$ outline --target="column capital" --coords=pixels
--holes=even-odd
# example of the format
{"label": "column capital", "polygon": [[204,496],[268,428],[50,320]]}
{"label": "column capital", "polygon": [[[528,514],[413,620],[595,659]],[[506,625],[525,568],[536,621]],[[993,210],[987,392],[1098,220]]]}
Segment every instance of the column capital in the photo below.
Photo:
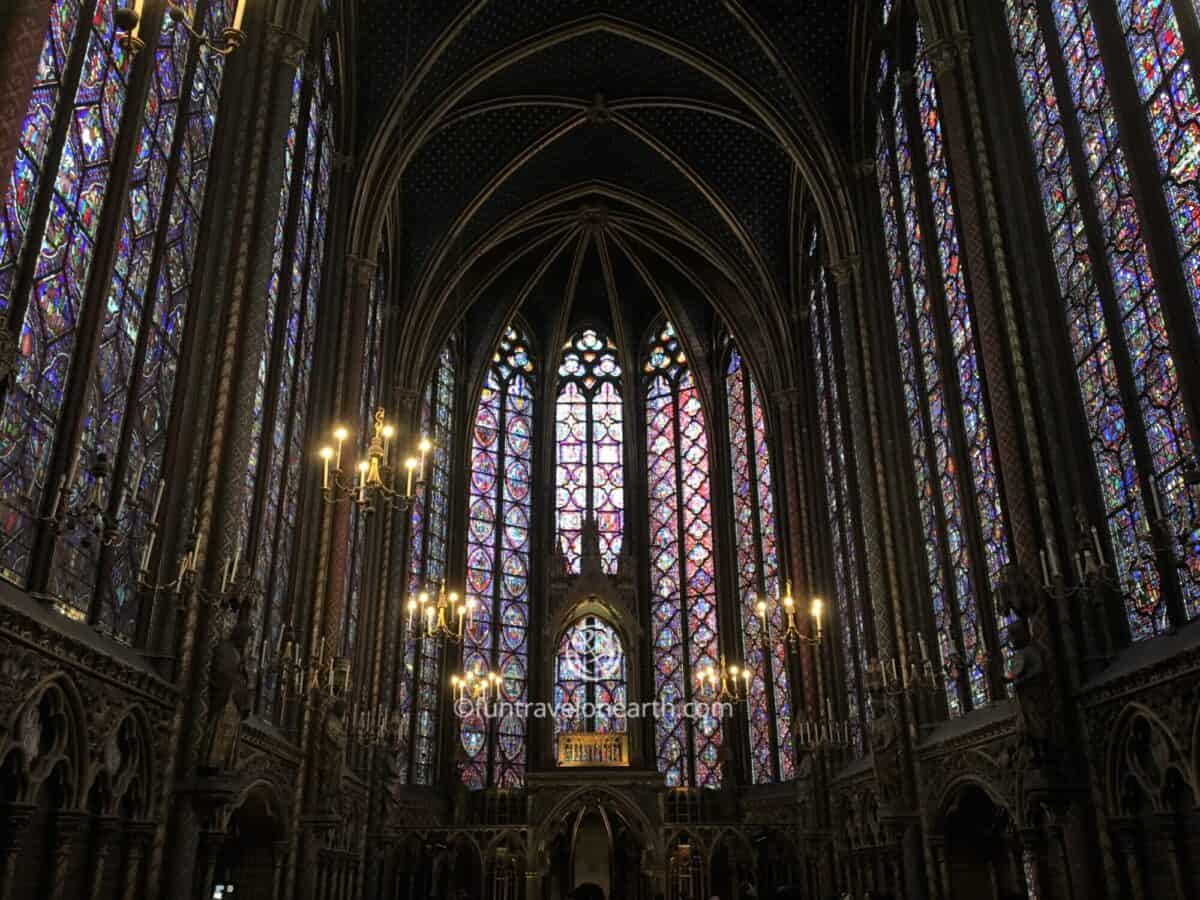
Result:
{"label": "column capital", "polygon": [[266,49],[268,54],[278,57],[281,62],[294,68],[300,63],[307,48],[307,42],[299,35],[276,24],[272,23],[268,25],[266,37]]}
{"label": "column capital", "polygon": [[780,410],[786,412],[791,412],[798,408],[803,398],[803,392],[799,387],[790,386],[777,391],[772,395],[772,399]]}
{"label": "column capital", "polygon": [[953,38],[944,38],[932,42],[926,45],[924,52],[937,76],[941,76],[953,70],[960,57],[960,49]]}
{"label": "column capital", "polygon": [[369,286],[370,280],[378,268],[377,260],[355,254],[348,254],[346,258],[348,270],[357,285],[364,287]]}
{"label": "column capital", "polygon": [[861,276],[862,257],[856,254],[830,261],[828,269],[839,289],[843,289],[850,285],[852,278],[856,280]]}

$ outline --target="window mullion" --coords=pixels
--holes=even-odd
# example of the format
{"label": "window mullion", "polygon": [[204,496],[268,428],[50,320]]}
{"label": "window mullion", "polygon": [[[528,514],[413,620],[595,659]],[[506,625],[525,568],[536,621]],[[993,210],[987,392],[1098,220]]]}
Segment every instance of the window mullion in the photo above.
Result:
{"label": "window mullion", "polygon": [[[928,406],[929,393],[924,367],[919,359],[916,306],[908,245],[911,237],[906,229],[897,227],[899,257],[905,282],[903,291],[908,322],[914,347],[898,347],[901,354],[908,352],[917,357],[912,366],[918,392],[917,403],[925,437],[923,451],[925,462],[932,484],[931,496],[938,523],[937,542],[940,550],[945,594],[945,607],[951,633],[950,637],[956,653],[963,661],[955,680],[960,704],[964,712],[970,709],[971,695],[965,662],[965,653],[958,613],[959,605],[958,586],[948,540],[947,518],[942,491],[937,485],[941,477],[933,447],[934,433]],[[898,227],[903,218],[903,205],[899,182],[894,123],[886,113],[881,113],[880,126],[888,126],[883,137],[888,146],[890,169],[885,175],[891,183],[887,186],[895,202]],[[881,107],[887,106],[881,95]]]}
{"label": "window mullion", "polygon": [[[686,544],[686,535],[682,467],[682,444],[680,433],[679,383],[668,372],[665,376],[671,395],[671,439],[674,450],[674,470],[676,506],[676,539],[679,550],[677,560],[679,585],[678,598],[680,618],[681,657],[684,686],[684,701],[691,700],[692,678],[690,659],[691,649],[688,615]],[[693,721],[684,719],[687,755],[685,762],[688,782],[692,786],[697,786],[695,766],[696,745]]]}
{"label": "window mullion", "polygon": [[[35,268],[49,213],[54,187],[71,123],[76,94],[92,32],[92,22],[97,4],[107,0],[85,0],[80,5],[75,32],[60,82],[51,134],[39,171],[37,193],[15,266],[15,273],[7,317],[9,328],[19,335],[32,289]],[[4,198],[13,172],[0,173],[6,180],[0,183],[0,203]],[[0,401],[6,399],[10,387],[0,383]],[[154,56],[152,52],[145,55],[148,60]]]}
{"label": "window mullion", "polygon": [[[283,357],[289,310],[292,302],[291,278],[285,277],[295,264],[296,240],[302,205],[301,189],[307,157],[317,153],[317,148],[309,146],[303,138],[307,133],[313,87],[312,79],[304,78],[302,82],[299,102],[301,111],[296,124],[297,152],[293,156],[288,189],[290,198],[283,232],[285,245],[281,258],[273,333],[264,336],[269,345],[263,350],[268,356],[265,403],[262,415],[263,424],[258,445],[254,494],[247,531],[250,554],[262,543],[263,515],[272,457],[272,439],[275,419],[279,414],[279,385],[283,370]],[[263,584],[264,597],[268,595]]]}
{"label": "window mullion", "polygon": [[[837,510],[830,510],[830,516],[837,519],[839,542],[833,544],[833,595],[836,600],[845,600],[834,604],[837,617],[846,616],[845,626],[839,629],[835,639],[840,642],[844,635],[849,635],[850,643],[848,647],[844,647],[840,662],[849,664],[849,670],[836,691],[831,688],[830,693],[842,693],[846,695],[853,693],[858,710],[862,709],[859,687],[857,627],[854,614],[854,605],[857,599],[851,594],[848,564],[850,559],[849,544],[852,537],[846,530],[848,497],[842,492],[843,474],[842,460],[844,433],[836,418],[841,414],[835,403],[832,380],[837,374],[833,357],[832,322],[825,313],[829,308],[827,296],[823,308],[810,311],[810,315],[816,316],[818,340],[824,350],[822,364],[825,373],[824,396],[817,399],[827,410],[828,445],[826,451],[830,456],[830,469],[834,476],[832,488],[837,504]],[[838,597],[837,573],[840,569],[843,588],[842,597]],[[836,653],[834,659],[830,672],[837,672]],[[817,284],[817,291],[824,294],[824,286]]]}
{"label": "window mullion", "polygon": [[[1196,335],[1197,321],[1186,300],[1192,296],[1180,264],[1179,246],[1170,223],[1173,215],[1164,198],[1155,147],[1149,130],[1146,110],[1142,107],[1123,31],[1115,9],[1104,3],[1092,3],[1090,7],[1098,43],[1104,58],[1107,81],[1122,141],[1128,142],[1128,163],[1131,187],[1140,216],[1142,229],[1151,268],[1159,285],[1162,308],[1167,321],[1174,362],[1180,371],[1179,383],[1184,407],[1193,436],[1200,433],[1200,344]],[[1185,0],[1173,5],[1180,8],[1192,5]],[[1170,112],[1164,109],[1159,115],[1170,116]]]}
{"label": "window mullion", "polygon": [[[135,406],[144,367],[146,349],[153,326],[153,317],[169,229],[171,205],[179,175],[181,150],[187,135],[188,109],[194,98],[193,80],[201,76],[199,45],[190,40],[176,105],[176,117],[152,246],[152,255],[141,307],[121,431],[113,458],[112,480],[107,500],[109,516],[114,520],[120,495],[124,494],[134,417],[131,413]],[[114,562],[114,548],[104,547],[99,558],[99,572],[92,602],[93,610],[89,618],[98,617],[105,587],[109,583]],[[136,103],[135,110],[140,124],[154,64],[141,69],[139,89],[130,89],[127,104]],[[106,291],[112,280],[113,257],[111,253],[96,274],[103,272],[101,283]],[[195,22],[204,22],[211,4],[220,0],[202,0],[197,5]],[[104,333],[98,328],[92,350],[96,352]],[[165,456],[159,462],[159,478],[166,482],[168,473],[162,470]],[[140,129],[132,129],[131,144],[136,145]],[[121,226],[119,219],[114,225],[113,233],[119,233]],[[128,182],[129,173],[127,169],[122,175],[122,182]],[[174,40],[185,40],[179,28]],[[95,364],[94,360],[88,368],[89,379]],[[125,213],[123,202],[117,217]],[[140,486],[134,484],[135,499]],[[101,307],[102,294],[95,298]]]}
{"label": "window mullion", "polygon": [[[317,217],[316,209],[317,197],[314,189],[312,210],[304,243],[306,255],[303,278],[296,296],[282,286],[288,282],[282,278],[279,303],[284,316],[276,316],[276,333],[273,349],[275,372],[268,382],[278,385],[286,364],[286,341],[289,309],[294,303],[299,313],[298,346],[302,343],[304,331],[315,324],[307,320],[304,300],[312,267],[312,236],[315,230]],[[281,483],[279,488],[280,506],[273,534],[263,536],[269,541],[271,566],[266,572],[266,582],[262,585],[264,605],[260,640],[264,643],[268,640],[271,608],[275,587],[278,555],[283,549],[280,544],[284,524],[283,505],[291,475],[286,464],[280,468]],[[298,373],[305,360],[299,351],[291,372],[291,389],[288,396],[289,408],[285,411],[279,408],[277,390],[272,391],[270,429],[264,428],[260,449],[265,451],[266,466],[259,472],[270,473],[271,435],[280,414],[287,414],[287,423],[281,449],[286,460],[293,430],[296,426],[296,416],[305,412],[296,408],[297,396],[296,386]],[[318,131],[317,145],[305,148],[305,153],[297,155],[294,167],[302,182],[307,155],[312,154],[315,160],[314,173],[319,162],[323,131]],[[264,526],[261,518],[269,477],[263,477],[256,491],[255,513],[260,517],[259,528]],[[291,252],[283,258],[295,266],[296,245],[294,239]],[[298,215],[301,203],[289,204],[289,219],[295,207]],[[307,128],[307,109],[300,123]]]}
{"label": "window mullion", "polygon": [[[504,495],[507,444],[505,440],[508,408],[507,398],[509,385],[497,372],[499,414],[497,420],[496,482],[493,488],[496,498],[493,543],[493,570],[492,601],[489,657],[492,669],[502,678],[503,674],[499,670],[500,655],[499,638],[502,609],[503,553],[503,524],[505,520]],[[485,784],[493,787],[496,777],[500,723],[498,717],[489,717],[485,722],[488,752],[486,763]]]}
{"label": "window mullion", "polygon": [[[1144,500],[1145,488],[1152,488],[1155,482],[1155,471],[1141,405],[1136,392],[1136,383],[1123,321],[1119,311],[1106,243],[1103,233],[1074,103],[1053,13],[1049,7],[1049,0],[1037,0],[1039,20],[1059,106],[1071,167],[1085,228],[1085,237],[1092,252],[1094,280],[1100,299],[1118,378],[1128,428],[1131,435],[1139,482],[1143,487],[1140,506],[1133,514],[1144,516],[1148,508]],[[1179,584],[1173,561],[1160,550],[1154,554],[1169,617],[1178,622],[1183,618]]]}
{"label": "window mullion", "polygon": [[[748,475],[750,482],[750,505],[752,516],[753,550],[755,562],[755,597],[763,597],[766,591],[762,542],[763,535],[759,502],[759,472],[756,462],[753,416],[753,395],[751,389],[751,374],[744,358],[742,362],[743,373],[742,386],[744,402],[745,430]],[[771,758],[772,780],[777,781],[781,778],[774,684],[773,657],[769,645],[769,615],[760,618],[758,639],[760,646],[765,697],[768,714],[768,727],[771,745]],[[745,598],[740,596],[741,605],[745,605]]]}
{"label": "window mullion", "polygon": [[[75,285],[80,294],[73,339],[67,342],[67,377],[50,442],[50,464],[41,498],[43,505],[53,490],[46,490],[68,478],[72,459],[78,459],[78,472],[86,472],[92,461],[82,458],[80,443],[90,380],[97,361],[99,337],[105,309],[104,297],[124,208],[122,201],[140,131],[142,101],[154,58],[154,52],[125,58],[124,92],[115,139],[109,152],[98,224],[89,243],[93,244],[85,282]],[[46,180],[42,183],[30,228],[26,232],[23,248],[23,265],[18,268],[9,321],[20,331],[36,290],[36,275],[52,202],[58,192],[56,184],[76,105],[80,79],[93,34],[92,15],[81,19],[77,29],[83,32],[82,49],[73,49],[71,64],[80,66],[62,81],[67,97],[60,97],[57,113],[66,117],[56,136],[55,156],[48,155],[42,170]],[[54,592],[55,556],[65,537],[50,521],[29,523],[36,530],[30,546],[30,565],[26,581],[31,592]],[[94,625],[99,616],[98,591],[93,588],[87,611],[88,622]],[[68,504],[82,482],[63,483],[63,503]],[[83,228],[81,216],[64,244],[74,246],[76,227]],[[110,481],[108,501],[112,500],[114,481]],[[156,31],[148,43],[152,47],[159,37]],[[114,47],[113,66],[119,70]]]}
{"label": "window mullion", "polygon": [[[949,326],[949,316],[944,272],[937,244],[939,229],[932,211],[931,186],[920,117],[918,113],[915,80],[910,72],[901,77],[904,110],[912,164],[913,187],[923,238],[921,248],[928,274],[926,289],[931,302],[931,317],[934,324],[938,364],[941,370],[945,409],[950,432],[952,455],[961,497],[962,526],[968,541],[971,578],[974,586],[975,626],[993,654],[984,664],[988,699],[993,700],[1004,692],[995,675],[999,644],[993,611],[990,577],[985,561],[977,495],[962,415],[964,406],[958,379],[958,365]],[[964,654],[964,663],[969,669],[973,661]],[[960,635],[963,627],[961,611],[958,616]]]}
{"label": "window mullion", "polygon": [[[838,402],[832,404],[833,415],[839,420],[842,437],[841,456],[834,461],[843,470],[839,485],[846,489],[841,493],[843,505],[843,539],[847,549],[845,567],[850,610],[854,617],[852,632],[855,638],[855,689],[857,694],[860,724],[865,725],[869,700],[865,687],[861,661],[870,654],[867,630],[870,626],[871,616],[857,614],[865,598],[865,591],[849,592],[852,585],[867,585],[867,579],[861,569],[863,543],[859,533],[861,515],[856,515],[857,481],[854,464],[855,450],[850,425],[847,391],[842,391],[838,396]],[[830,379],[840,378],[844,369],[842,338],[834,306],[835,297],[831,296],[828,283],[824,283],[822,287],[829,316],[825,320],[828,337],[828,370]]]}

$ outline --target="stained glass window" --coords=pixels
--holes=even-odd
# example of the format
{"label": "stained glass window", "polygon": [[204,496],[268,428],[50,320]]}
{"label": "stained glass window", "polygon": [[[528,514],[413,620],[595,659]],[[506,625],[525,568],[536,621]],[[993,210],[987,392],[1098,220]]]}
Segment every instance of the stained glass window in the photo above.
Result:
{"label": "stained glass window", "polygon": [[[643,363],[647,445],[651,614],[655,696],[668,711],[694,699],[700,671],[719,666],[718,625],[715,579],[715,560],[707,427],[699,393],[685,353],[671,323],[666,323],[654,331]],[[720,787],[718,752],[722,741],[721,721],[713,716],[691,720],[668,712],[655,721],[658,764],[669,786]]]}
{"label": "stained glass window", "polygon": [[590,517],[595,519],[599,534],[602,569],[609,574],[615,573],[621,552],[624,514],[623,413],[621,394],[621,371],[613,341],[588,328],[574,335],[565,345],[559,370],[559,389],[556,407],[556,439],[557,537],[571,572],[580,572],[584,522]]}
{"label": "stained glass window", "polygon": [[[839,332],[826,272],[817,262],[815,254],[810,254],[810,264],[813,268],[810,292],[810,321],[814,374],[821,439],[826,498],[833,556],[834,593],[837,633],[843,670],[847,720],[860,723],[870,717],[870,698],[863,683],[868,657],[864,610],[866,602],[860,577],[858,536],[851,484],[849,434],[843,407],[843,377]],[[857,730],[856,749],[861,754],[864,729]]]}
{"label": "stained glass window", "polygon": [[945,694],[951,716],[986,704],[992,698],[988,662],[996,644],[1006,649],[1007,619],[999,614],[993,626],[981,621],[1010,553],[984,390],[984,375],[977,352],[970,292],[959,245],[959,231],[932,67],[924,54],[921,31],[918,26],[916,76],[911,89],[902,78],[890,78],[886,58],[881,65],[877,167],[904,396],[910,435],[917,503],[923,523],[927,571],[939,657],[952,667]]}
{"label": "stained glass window", "polygon": [[772,473],[765,410],[755,382],[738,350],[731,346],[725,371],[726,409],[729,424],[739,607],[742,630],[744,665],[751,673],[747,706],[751,756],[751,772],[755,783],[794,778],[794,751],[792,729],[792,705],[785,643],[768,636],[782,634],[784,623],[780,604],[774,604],[766,623],[756,609],[759,597],[779,597],[780,573]]}
{"label": "stained glass window", "polygon": [[[255,612],[255,653],[269,674],[287,620],[289,585],[293,572],[301,487],[306,466],[311,464],[307,434],[310,383],[325,258],[325,237],[330,203],[336,88],[321,72],[306,85],[298,78],[294,80],[291,119],[285,140],[284,167],[290,197],[281,196],[272,249],[272,270],[268,286],[267,328],[259,361],[255,397],[255,418],[262,420],[252,428],[257,459],[248,467],[243,526],[249,530],[254,571],[263,591],[263,603]],[[274,686],[269,680],[261,698],[264,710],[272,708]],[[293,214],[294,231],[287,233],[287,220]],[[259,503],[257,522],[252,519],[255,502]]]}
{"label": "stained glass window", "polygon": [[[359,370],[360,400],[357,421],[358,432],[365,440],[373,433],[375,413],[381,402],[381,373],[383,362],[383,331],[384,267],[379,267],[372,278],[368,303],[362,362]],[[352,660],[353,669],[364,670],[356,655],[358,630],[362,615],[362,606],[365,602],[365,568],[367,563],[368,529],[369,515],[355,503],[350,510],[350,546],[346,574],[345,605],[343,609],[343,654]]]}
{"label": "stained glass window", "polygon": [[[10,195],[19,207],[42,200],[47,204],[45,225],[39,235],[10,233],[5,240],[33,240],[39,249],[26,265],[32,267],[28,296],[11,296],[14,313],[24,305],[17,373],[0,416],[0,571],[22,585],[29,576],[30,550],[38,530],[35,518],[42,510],[44,495],[50,492],[52,505],[62,486],[47,486],[46,479],[68,381],[76,358],[76,341],[108,187],[126,95],[128,58],[114,37],[113,0],[100,0],[87,27],[82,71],[75,86],[57,160],[46,154],[33,198],[29,157],[18,158]],[[32,130],[43,130],[39,118],[44,112],[36,95],[22,136],[25,146],[40,144]],[[93,460],[83,460],[75,469],[86,477]],[[44,56],[38,70],[54,80]],[[9,276],[13,291],[20,272]],[[61,46],[52,38],[53,56]],[[20,247],[13,245],[11,250],[20,256]],[[56,137],[43,131],[46,140]]]}
{"label": "stained glass window", "polygon": [[[435,370],[422,395],[421,430],[434,444],[433,454],[422,476],[410,514],[409,593],[414,596],[423,591],[435,596],[447,578],[446,568],[451,465],[455,450],[453,442],[454,404],[456,388],[456,354],[453,346],[446,346],[439,354]],[[401,777],[416,784],[432,785],[436,766],[437,735],[442,659],[437,641],[421,639],[419,628],[410,619],[403,643],[403,661],[399,687],[399,703],[405,746],[401,753]]]}
{"label": "stained glass window", "polygon": [[[467,597],[474,600],[473,617],[464,640],[464,670],[473,674],[496,673],[501,676],[501,701],[514,704],[528,701],[530,553],[534,368],[527,339],[513,327],[506,328],[486,375],[474,417],[468,507],[467,562]],[[464,757],[463,779],[472,788],[522,786],[526,761],[526,720],[511,713],[491,722],[475,714],[461,720],[460,740]]]}
{"label": "stained glass window", "polygon": [[[29,258],[34,245],[21,249],[40,203],[46,218],[38,256],[24,261],[32,285],[22,330],[22,381],[9,396],[0,437],[6,527],[23,533],[3,546],[8,575],[23,581],[23,555],[36,530],[28,518],[43,500],[45,473],[68,378],[86,381],[80,442],[70,482],[61,486],[70,502],[96,501],[126,540],[104,550],[93,528],[68,530],[60,540],[48,588],[65,610],[88,618],[117,639],[132,641],[137,621],[136,578],[149,517],[163,473],[165,445],[184,330],[211,144],[219,105],[224,58],[216,54],[189,58],[190,39],[165,13],[149,67],[146,99],[131,135],[119,135],[129,61],[113,30],[111,2],[96,3],[89,29],[78,29],[81,6],[71,2],[55,4],[15,167],[12,189],[0,213],[0,301],[20,307],[22,252]],[[90,358],[91,348],[75,345],[76,331],[90,283],[101,279],[106,300],[97,335],[96,363],[89,373],[70,374],[77,359]],[[64,133],[55,132],[55,110],[64,92],[63,77],[74,34],[84,63]],[[228,24],[231,5],[223,0],[182,4],[207,34],[219,34]],[[119,140],[136,143],[125,187],[105,206],[111,163]],[[91,270],[95,239],[109,227],[118,235],[112,269]],[[108,470],[104,488],[98,492],[94,472],[103,459]],[[15,503],[8,499],[10,487],[25,491]]]}
{"label": "stained glass window", "polygon": [[[165,17],[143,112],[137,155],[127,185],[116,256],[100,338],[99,362],[92,375],[84,416],[82,458],[117,457],[124,451],[125,495],[117,528],[131,538],[112,552],[107,571],[102,574],[95,542],[83,542],[79,531],[68,535],[61,549],[53,591],[82,607],[100,583],[100,628],[125,640],[132,639],[136,613],[136,581],[141,549],[161,474],[183,331],[186,323],[192,271],[224,60],[216,53],[195,65],[187,92],[185,72],[189,41],[184,28]],[[228,5],[217,1],[206,6],[206,33],[219,35],[229,22]],[[180,133],[177,166],[171,170],[172,140],[177,129]],[[77,495],[91,487],[83,477],[74,484]],[[128,390],[131,378],[136,382],[132,396]],[[137,343],[144,330],[144,345]]]}
{"label": "stained glass window", "polygon": [[[1179,261],[1194,321],[1200,285],[1196,280],[1196,86],[1179,31],[1178,3],[1118,0],[1117,12],[1130,59],[1105,59],[1088,3],[1054,0],[1045,19],[1034,0],[1005,0],[1006,19],[1075,366],[1084,416],[1089,430],[1114,567],[1125,596],[1125,610],[1131,639],[1140,640],[1162,632],[1168,625],[1167,593],[1176,573],[1163,573],[1152,546],[1149,521],[1161,515],[1179,542],[1168,551],[1183,563],[1177,570],[1183,616],[1200,614],[1200,535],[1191,530],[1199,512],[1195,490],[1184,485],[1183,470],[1196,451],[1186,412],[1167,316],[1143,230],[1147,218],[1135,197],[1131,169],[1109,87],[1110,78],[1131,78],[1144,107],[1125,121],[1146,129],[1154,149],[1177,252],[1158,256]],[[1064,129],[1064,119],[1075,120],[1079,142]]]}
{"label": "stained glass window", "polygon": [[555,733],[589,732],[600,733],[622,732],[626,730],[626,718],[615,714],[616,708],[627,703],[626,660],[624,646],[619,633],[609,622],[594,616],[585,616],[568,627],[559,640],[555,665],[554,703],[556,708]]}

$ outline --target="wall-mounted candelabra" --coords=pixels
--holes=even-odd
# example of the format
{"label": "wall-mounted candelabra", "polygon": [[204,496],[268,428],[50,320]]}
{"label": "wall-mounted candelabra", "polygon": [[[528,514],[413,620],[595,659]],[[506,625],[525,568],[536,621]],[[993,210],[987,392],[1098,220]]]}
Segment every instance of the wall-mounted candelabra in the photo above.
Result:
{"label": "wall-mounted candelabra", "polygon": [[351,714],[351,736],[360,747],[399,751],[403,744],[403,720],[399,711],[380,704],[372,707],[365,703],[357,704]]}
{"label": "wall-mounted candelabra", "polygon": [[[911,658],[907,668],[900,664],[896,657],[882,657],[868,662],[865,674],[868,690],[873,693],[882,693],[890,697],[926,692],[935,694],[943,690],[946,678],[950,678],[961,668],[962,662],[956,650],[951,652],[949,662],[939,644],[939,663],[936,668],[929,655],[924,635],[918,633],[917,640],[920,650],[920,662]],[[985,642],[980,651],[985,661],[990,657]]]}
{"label": "wall-mounted candelabra", "polygon": [[320,454],[323,464],[323,497],[329,503],[352,502],[369,512],[384,506],[390,509],[403,511],[410,508],[415,497],[414,489],[423,485],[426,462],[433,445],[428,439],[422,438],[418,443],[415,455],[408,456],[403,463],[404,476],[400,475],[400,466],[393,465],[391,442],[395,434],[395,427],[385,421],[385,411],[381,408],[374,413],[373,431],[366,450],[366,456],[357,465],[357,477],[347,478],[343,470],[343,451],[351,433],[343,426],[335,426],[332,433],[334,444],[321,447]]}
{"label": "wall-mounted candelabra", "polygon": [[[172,20],[183,27],[191,39],[212,51],[222,55],[228,55],[244,43],[245,35],[242,28],[245,0],[237,0],[233,20],[230,26],[223,29],[219,38],[215,40],[196,28],[194,20],[183,6],[173,2],[168,2],[167,9]],[[127,5],[114,10],[114,24],[120,46],[134,55],[144,48],[144,42],[140,37],[140,29],[143,12],[144,0],[128,0]]]}
{"label": "wall-mounted candelabra", "polygon": [[723,654],[717,667],[710,665],[700,670],[697,675],[701,696],[707,700],[727,704],[738,704],[746,701],[751,677],[750,669],[734,664],[729,666]]}
{"label": "wall-mounted candelabra", "polygon": [[443,581],[435,601],[426,589],[411,595],[407,605],[408,615],[408,634],[414,634],[413,627],[419,627],[426,638],[434,640],[447,640],[454,643],[462,642],[464,632],[473,628],[476,603],[474,597],[460,598],[457,592],[448,592]]}
{"label": "wall-mounted candelabra", "polygon": [[345,698],[349,693],[351,678],[350,660],[346,657],[325,653],[325,638],[321,637],[316,654],[305,654],[301,649],[292,626],[287,625],[281,637],[279,653],[274,664],[275,672],[279,680],[281,699],[285,702],[289,697],[300,698],[314,690],[329,699]]}
{"label": "wall-mounted candelabra", "polygon": [[455,704],[465,700],[484,705],[500,699],[501,693],[502,679],[497,673],[481,670],[473,671],[467,670],[461,675],[452,675],[451,680],[452,693]]}
{"label": "wall-mounted candelabra", "polygon": [[[776,601],[782,606],[784,613],[784,632],[782,636],[793,647],[802,643],[819,647],[822,640],[823,599],[817,596],[812,597],[809,609],[809,614],[813,623],[812,635],[803,633],[797,623],[797,608],[792,594],[790,581],[787,581],[785,595]],[[765,646],[771,641],[771,626],[772,602],[766,598],[759,598],[755,608],[761,624],[760,636]]]}
{"label": "wall-mounted candelabra", "polygon": [[[91,482],[77,499],[71,500],[71,486],[75,484],[78,472],[79,454],[75,457],[68,472],[60,476],[50,508],[50,514],[42,520],[51,523],[59,535],[81,531],[80,542],[86,547],[94,542],[100,546],[111,547],[124,545],[128,537],[118,530],[118,523],[124,509],[125,495],[122,491],[115,513],[110,516],[107,511],[108,486],[112,473],[112,468],[106,453],[99,450],[86,470]],[[157,519],[164,486],[160,480],[152,519]],[[139,470],[134,484],[140,484],[144,466]],[[131,507],[138,509],[137,499]]]}
{"label": "wall-mounted candelabra", "polygon": [[846,749],[852,746],[858,723],[847,719],[837,719],[834,714],[832,699],[826,698],[825,707],[816,718],[796,719],[794,723],[794,732],[797,743],[800,748],[811,751],[823,749]]}

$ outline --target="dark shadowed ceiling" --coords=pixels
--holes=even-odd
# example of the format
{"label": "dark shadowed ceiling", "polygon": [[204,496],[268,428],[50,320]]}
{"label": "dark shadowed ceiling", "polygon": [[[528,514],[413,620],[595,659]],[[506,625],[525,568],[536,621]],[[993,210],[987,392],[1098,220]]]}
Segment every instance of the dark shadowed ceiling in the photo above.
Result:
{"label": "dark shadowed ceiling", "polygon": [[[795,293],[793,261],[807,196],[834,197],[844,169],[851,57],[864,0],[363,0],[356,25],[359,143],[365,182],[355,212],[356,241],[368,245],[390,221],[389,259],[401,275],[401,299],[421,320],[419,342],[433,342],[464,317],[483,325],[494,314],[467,308],[475,296],[512,296],[536,274],[534,296],[565,296],[582,235],[588,265],[627,286],[620,297],[696,296],[695,329],[705,329],[710,307],[751,339],[786,324]],[[600,266],[601,248],[607,248],[607,273]],[[556,251],[560,238],[575,243]]]}

